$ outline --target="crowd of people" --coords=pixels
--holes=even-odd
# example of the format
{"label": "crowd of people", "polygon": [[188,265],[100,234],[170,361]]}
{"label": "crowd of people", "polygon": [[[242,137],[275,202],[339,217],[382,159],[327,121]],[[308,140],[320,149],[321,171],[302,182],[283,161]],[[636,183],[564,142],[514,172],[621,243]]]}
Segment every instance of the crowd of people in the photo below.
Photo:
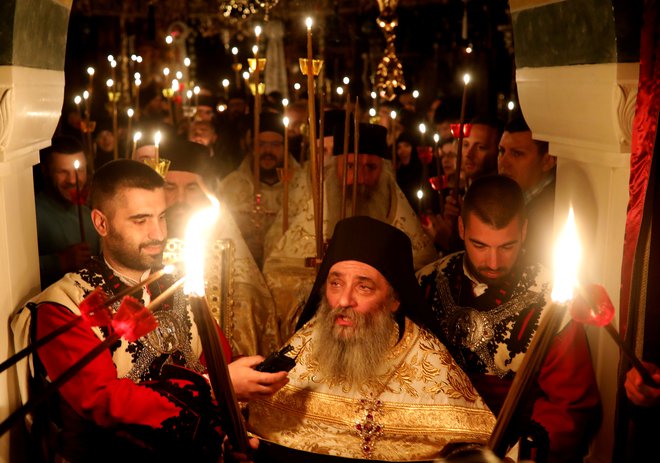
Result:
{"label": "crowd of people", "polygon": [[[22,347],[81,317],[81,302],[99,286],[109,297],[143,281],[163,266],[163,254],[180,245],[190,216],[218,197],[222,211],[206,254],[218,253],[214,243],[230,243],[223,298],[216,319],[235,395],[245,406],[248,429],[263,440],[256,455],[238,454],[225,444],[225,457],[273,459],[271,452],[291,451],[281,461],[292,461],[296,452],[393,461],[435,459],[458,446],[485,446],[549,302],[556,162],[546,142],[536,139],[519,111],[503,122],[483,114],[467,122],[464,136],[458,137],[459,116],[440,100],[427,121],[408,94],[383,104],[378,114],[354,120],[355,108],[326,105],[322,134],[310,141],[304,99],[283,105],[279,93],[266,95],[261,114],[252,114],[250,98],[240,91],[230,92],[225,100],[202,93],[191,118],[170,110],[160,92],[143,89],[139,119],[132,128],[144,136],[132,146],[133,134],[97,123],[93,151],[84,151],[79,122],[65,114],[50,147],[42,151],[37,177],[36,207],[42,292],[14,317],[11,325]],[[222,410],[208,387],[206,361],[188,298],[178,288],[154,312],[159,328],[140,339],[117,341],[64,385],[33,434],[54,444],[44,449],[70,462],[146,459],[217,461],[222,453],[227,410]],[[564,320],[555,336],[534,382],[512,440],[522,439],[520,457],[550,462],[581,462],[600,423],[600,398],[584,329],[576,321]],[[34,394],[112,334],[110,328],[81,323],[42,348],[26,378],[25,394]],[[658,407],[660,390],[644,386],[637,371],[632,369],[624,386],[634,405]],[[297,364],[289,371],[264,372],[254,368],[285,345]],[[137,298],[146,307],[176,280],[169,275],[143,287]],[[319,147],[323,184],[312,184],[310,145]],[[433,144],[419,135],[418,122],[440,136]],[[259,132],[251,133],[258,116]],[[315,255],[320,240],[323,253]]]}

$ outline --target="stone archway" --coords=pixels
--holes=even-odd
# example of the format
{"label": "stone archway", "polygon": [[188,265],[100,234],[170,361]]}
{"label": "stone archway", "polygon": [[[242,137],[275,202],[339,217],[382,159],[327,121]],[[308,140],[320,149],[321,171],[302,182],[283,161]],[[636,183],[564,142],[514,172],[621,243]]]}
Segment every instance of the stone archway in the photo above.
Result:
{"label": "stone archway", "polygon": [[[10,314],[26,300],[39,291],[39,270],[32,171],[33,165],[38,164],[38,150],[49,145],[60,115],[64,90],[64,64],[68,23],[72,0],[20,0],[0,3],[0,282],[0,318],[3,324],[0,330],[0,358],[5,359],[13,352],[8,321]],[[5,417],[20,404],[15,371],[11,369],[0,377],[0,416]],[[26,460],[20,435],[9,433],[0,438],[0,461],[20,462]]]}

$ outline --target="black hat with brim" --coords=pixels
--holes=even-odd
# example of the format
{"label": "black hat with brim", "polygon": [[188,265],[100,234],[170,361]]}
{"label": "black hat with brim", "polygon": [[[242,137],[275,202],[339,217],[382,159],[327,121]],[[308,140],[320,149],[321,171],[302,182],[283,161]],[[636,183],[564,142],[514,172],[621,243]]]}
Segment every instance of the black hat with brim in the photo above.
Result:
{"label": "black hat with brim", "polygon": [[[383,126],[372,124],[360,123],[359,128],[359,139],[358,154],[366,154],[375,155],[389,160],[387,144],[387,129]],[[344,128],[343,123],[335,126],[334,138],[333,155],[339,155],[343,154],[344,136]],[[349,132],[349,140],[348,153],[354,153],[354,124],[351,124]]]}
{"label": "black hat with brim", "polygon": [[399,313],[415,320],[421,319],[418,315],[430,313],[415,276],[411,240],[403,231],[381,221],[365,216],[356,216],[339,221],[336,226],[326,254],[320,267],[312,290],[297,325],[298,329],[313,317],[317,310],[322,297],[321,290],[333,265],[339,262],[351,260],[358,261],[371,266],[380,272],[394,289],[401,303]]}

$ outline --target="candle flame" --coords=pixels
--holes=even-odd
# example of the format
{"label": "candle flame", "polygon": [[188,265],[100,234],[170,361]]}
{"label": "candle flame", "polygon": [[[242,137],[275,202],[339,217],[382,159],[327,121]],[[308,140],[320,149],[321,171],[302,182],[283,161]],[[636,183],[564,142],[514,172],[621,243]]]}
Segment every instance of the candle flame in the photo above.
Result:
{"label": "candle flame", "polygon": [[426,132],[426,127],[424,123],[420,123],[419,126],[419,131],[423,134],[427,133]]}
{"label": "candle flame", "polygon": [[282,103],[283,107],[287,107],[289,103],[289,100],[287,98],[283,98],[282,101]]}
{"label": "candle flame", "polygon": [[226,88],[227,87],[228,87],[230,83],[228,78],[227,80],[226,78],[222,80],[222,86]]}
{"label": "candle flame", "polygon": [[376,99],[377,97],[377,93],[374,91],[372,91],[370,95],[372,99]]}
{"label": "candle flame", "polygon": [[463,77],[463,80],[466,86],[467,85],[470,83],[471,79],[471,78],[470,74],[466,73]]}
{"label": "candle flame", "polygon": [[232,47],[231,51],[234,56],[238,54],[239,50],[238,47]]}
{"label": "candle flame", "polygon": [[433,139],[435,143],[438,143],[440,139],[440,135],[437,133],[436,132],[433,136]]}
{"label": "candle flame", "polygon": [[412,93],[413,98],[417,99],[419,97],[420,93],[418,90],[414,90]]}
{"label": "candle flame", "polygon": [[175,76],[178,80],[182,80],[183,78],[183,73],[181,71],[177,71],[175,75]]}
{"label": "candle flame", "polygon": [[112,68],[116,68],[117,64],[118,63],[114,60],[110,62],[110,64]]}
{"label": "candle flame", "polygon": [[285,116],[284,118],[283,116],[283,125],[286,127],[288,127],[289,123],[289,118]]}
{"label": "candle flame", "polygon": [[579,243],[573,208],[571,206],[566,223],[559,235],[555,245],[554,258],[554,283],[552,293],[552,299],[556,302],[566,302],[573,298],[573,292],[578,283],[578,269],[581,256],[581,248]]}
{"label": "candle flame", "polygon": [[114,60],[114,56],[110,54],[110,55],[107,56],[108,63],[109,62],[115,61]]}
{"label": "candle flame", "polygon": [[204,257],[206,253],[206,245],[213,226],[219,217],[220,211],[220,206],[218,200],[211,195],[207,195],[212,205],[198,212],[189,219],[186,229],[185,238],[184,259],[186,267],[186,274],[187,278],[184,284],[184,293],[188,295],[203,296],[205,293],[204,276]]}
{"label": "candle flame", "polygon": [[171,88],[174,92],[178,91],[179,87],[179,82],[177,79],[173,79],[171,84]]}
{"label": "candle flame", "polygon": [[139,131],[138,131],[134,134],[133,139],[134,143],[135,142],[139,141],[142,137],[142,133]]}
{"label": "candle flame", "polygon": [[77,170],[78,170],[80,166],[80,162],[79,160],[75,160],[74,163],[74,169]]}
{"label": "candle flame", "polygon": [[167,67],[165,67],[162,72],[163,72],[164,75],[167,76],[170,74],[170,69]]}
{"label": "candle flame", "polygon": [[252,50],[253,54],[257,54],[259,50],[259,47],[256,45],[255,44],[252,48]]}
{"label": "candle flame", "polygon": [[396,111],[392,110],[390,114],[392,120],[396,119],[397,115]]}
{"label": "candle flame", "polygon": [[343,87],[340,86],[336,88],[336,93],[339,95],[343,95]]}
{"label": "candle flame", "polygon": [[83,93],[83,97],[86,101],[89,97],[89,93],[86,89]]}
{"label": "candle flame", "polygon": [[301,89],[301,84],[297,82],[295,83],[294,84],[294,90],[298,91],[299,90]]}
{"label": "candle flame", "polygon": [[139,54],[137,57],[137,61],[138,63],[142,63],[143,59]]}
{"label": "candle flame", "polygon": [[343,76],[343,84],[347,85],[351,82],[350,81],[349,77],[345,76],[344,78]]}
{"label": "candle flame", "polygon": [[171,35],[167,35],[165,38],[166,45],[167,43],[168,45],[173,43],[173,37]]}
{"label": "candle flame", "polygon": [[193,91],[191,90],[187,90],[186,95],[189,98],[187,99],[191,99],[193,95]]}
{"label": "candle flame", "polygon": [[262,29],[260,25],[256,25],[254,31],[257,38],[261,35]]}
{"label": "candle flame", "polygon": [[376,109],[372,107],[372,108],[369,109],[369,113],[370,117],[375,117],[377,113]]}
{"label": "candle flame", "polygon": [[132,118],[134,114],[134,110],[132,108],[128,108],[127,110],[127,114],[129,118]]}
{"label": "candle flame", "polygon": [[183,63],[184,61],[184,66],[189,67],[191,65],[191,61],[189,57],[185,57]]}
{"label": "candle flame", "polygon": [[419,199],[422,199],[424,194],[423,191],[424,190],[419,189],[416,194]]}
{"label": "candle flame", "polygon": [[163,273],[166,274],[172,274],[174,271],[176,267],[174,264],[169,264],[165,266],[164,266],[162,270]]}
{"label": "candle flame", "polygon": [[80,104],[82,99],[81,96],[77,95],[74,98],[74,102],[77,106],[78,105]]}
{"label": "candle flame", "polygon": [[139,72],[135,72],[134,75],[134,79],[136,80],[140,80],[141,78],[141,74]]}
{"label": "candle flame", "polygon": [[309,32],[310,29],[311,30],[313,23],[313,21],[311,17],[307,17],[305,21],[306,26]]}
{"label": "candle flame", "polygon": [[245,80],[248,80],[250,77],[250,73],[246,71],[244,71],[242,75]]}
{"label": "candle flame", "polygon": [[95,71],[93,67],[88,67],[87,70],[87,72],[90,77],[94,75]]}
{"label": "candle flame", "polygon": [[200,93],[200,88],[199,86],[195,86],[193,90],[194,94],[196,95]]}
{"label": "candle flame", "polygon": [[161,139],[161,132],[159,131],[157,131],[154,136],[154,138],[155,146],[158,147],[160,143]]}
{"label": "candle flame", "polygon": [[106,82],[106,86],[108,87],[112,87],[114,85],[114,81],[112,79],[108,79]]}

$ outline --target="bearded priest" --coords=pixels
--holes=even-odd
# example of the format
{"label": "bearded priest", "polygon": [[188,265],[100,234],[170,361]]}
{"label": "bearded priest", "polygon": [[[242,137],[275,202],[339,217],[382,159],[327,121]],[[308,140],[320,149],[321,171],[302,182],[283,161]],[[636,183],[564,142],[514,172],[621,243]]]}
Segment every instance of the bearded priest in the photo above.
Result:
{"label": "bearded priest", "polygon": [[[290,382],[273,397],[252,401],[249,406],[249,423],[252,431],[268,442],[262,442],[261,452],[288,447],[293,454],[302,451],[348,458],[403,461],[435,458],[447,444],[486,442],[496,420],[465,374],[438,340],[419,325],[428,311],[414,276],[411,242],[405,233],[392,226],[368,217],[358,216],[338,222],[326,256],[320,267],[312,292],[299,321],[298,330],[289,341],[297,363],[289,375]],[[306,461],[316,459],[308,454]]]}

